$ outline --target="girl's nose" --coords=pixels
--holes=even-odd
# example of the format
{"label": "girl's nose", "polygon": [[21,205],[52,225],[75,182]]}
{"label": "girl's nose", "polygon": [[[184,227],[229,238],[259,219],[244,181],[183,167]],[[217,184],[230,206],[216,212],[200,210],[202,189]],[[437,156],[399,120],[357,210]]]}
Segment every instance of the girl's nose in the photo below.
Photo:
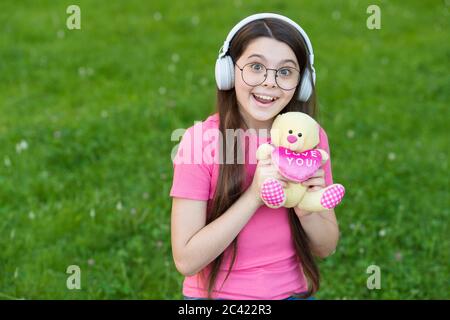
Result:
{"label": "girl's nose", "polygon": [[275,87],[277,86],[276,77],[276,72],[275,70],[273,76],[269,75],[268,72],[270,70],[266,70],[266,78],[264,82],[263,81],[263,86]]}
{"label": "girl's nose", "polygon": [[289,135],[287,138],[288,142],[291,143],[295,143],[297,141],[297,137],[293,135]]}

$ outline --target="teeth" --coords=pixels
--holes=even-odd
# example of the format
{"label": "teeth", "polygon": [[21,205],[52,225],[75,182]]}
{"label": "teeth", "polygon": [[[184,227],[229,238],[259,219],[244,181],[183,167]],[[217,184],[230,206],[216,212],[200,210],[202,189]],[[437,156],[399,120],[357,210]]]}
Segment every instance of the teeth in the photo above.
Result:
{"label": "teeth", "polygon": [[273,101],[277,99],[276,98],[268,96],[266,96],[258,95],[254,94],[255,96],[261,99],[269,101]]}

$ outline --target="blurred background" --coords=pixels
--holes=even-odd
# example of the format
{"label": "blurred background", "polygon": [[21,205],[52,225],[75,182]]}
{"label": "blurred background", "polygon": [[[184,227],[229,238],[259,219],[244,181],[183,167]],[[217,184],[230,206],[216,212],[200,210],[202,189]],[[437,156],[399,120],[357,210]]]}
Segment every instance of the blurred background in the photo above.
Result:
{"label": "blurred background", "polygon": [[[336,210],[342,237],[335,254],[320,262],[322,281],[318,299],[449,299],[448,158],[448,102],[450,45],[448,40],[450,1],[281,1],[277,0],[187,1],[57,1],[25,1],[1,0],[0,9],[0,299],[180,299],[183,277],[175,270],[170,247],[170,224],[172,169],[170,154],[176,143],[169,139],[173,130],[191,126],[215,111],[215,93],[214,66],[218,51],[230,29],[245,16],[260,12],[276,12],[290,17],[306,30],[314,47],[320,122],[328,133],[334,180],[346,186],[347,196]],[[66,25],[68,5],[77,4],[81,10],[81,30],[69,30]],[[81,290],[69,290],[66,285],[69,265],[78,265],[81,271]],[[369,265],[378,265],[381,271],[381,290],[369,290],[366,285]],[[369,30],[367,7],[374,4],[381,9],[381,29]]]}

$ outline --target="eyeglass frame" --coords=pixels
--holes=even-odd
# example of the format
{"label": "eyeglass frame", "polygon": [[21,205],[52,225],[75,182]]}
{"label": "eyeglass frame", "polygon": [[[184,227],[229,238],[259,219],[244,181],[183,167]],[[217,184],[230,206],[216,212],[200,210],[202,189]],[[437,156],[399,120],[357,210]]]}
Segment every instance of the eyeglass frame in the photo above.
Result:
{"label": "eyeglass frame", "polygon": [[[267,71],[271,70],[275,71],[275,81],[278,87],[283,90],[286,91],[290,91],[296,89],[299,83],[300,83],[301,75],[301,71],[293,67],[286,67],[286,66],[276,69],[267,68],[264,64],[257,62],[250,62],[246,64],[241,68],[235,61],[234,63],[241,72],[241,77],[245,84],[250,85],[248,86],[254,87],[258,86],[264,83],[267,79],[268,73]],[[260,83],[256,85],[251,85],[247,83],[244,79],[243,74],[243,70],[246,66],[251,64],[259,64],[263,66],[265,68],[266,72],[264,80]],[[290,89],[285,89],[281,87],[278,83],[277,79],[278,75],[278,71],[284,68],[290,68],[295,70],[299,73],[298,80],[296,86]]]}

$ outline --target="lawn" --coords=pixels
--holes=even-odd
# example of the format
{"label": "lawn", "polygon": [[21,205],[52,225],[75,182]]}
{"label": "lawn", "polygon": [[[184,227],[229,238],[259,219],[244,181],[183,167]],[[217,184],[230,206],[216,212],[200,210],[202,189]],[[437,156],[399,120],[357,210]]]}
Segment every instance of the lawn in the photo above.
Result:
{"label": "lawn", "polygon": [[[315,51],[320,122],[327,132],[330,142],[334,180],[347,187],[346,198],[336,210],[342,237],[335,254],[320,262],[322,281],[318,299],[449,299],[449,273],[448,128],[449,69],[450,47],[448,40],[450,1],[223,1],[218,6],[216,1],[24,1],[2,0],[0,8],[0,299],[181,299],[182,277],[175,268],[170,249],[170,224],[172,165],[169,155],[176,143],[169,138],[173,130],[190,126],[214,112],[215,94],[214,65],[219,49],[231,27],[245,16],[258,12],[277,12],[288,16],[301,24],[310,36]],[[381,30],[369,30],[366,26],[367,6],[377,4],[381,10]],[[75,3],[81,8],[81,30],[68,30],[66,8]],[[378,265],[381,271],[381,290],[369,290],[366,285],[369,265]],[[81,290],[69,290],[66,284],[70,264],[81,268]]]}

